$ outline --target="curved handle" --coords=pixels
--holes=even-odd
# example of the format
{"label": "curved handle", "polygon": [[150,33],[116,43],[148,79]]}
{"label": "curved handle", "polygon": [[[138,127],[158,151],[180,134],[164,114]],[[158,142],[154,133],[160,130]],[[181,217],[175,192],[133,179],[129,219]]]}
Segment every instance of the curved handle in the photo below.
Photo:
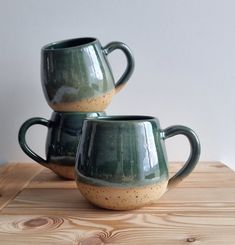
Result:
{"label": "curved handle", "polygon": [[105,54],[107,55],[113,51],[117,49],[119,49],[123,51],[127,59],[127,66],[125,70],[125,71],[121,77],[117,82],[115,85],[115,88],[116,92],[119,92],[127,82],[132,74],[134,69],[134,59],[133,55],[131,51],[127,45],[121,42],[112,42],[108,44],[103,48]]}
{"label": "curved handle", "polygon": [[24,153],[37,162],[43,165],[48,163],[48,162],[38,155],[32,150],[30,148],[26,142],[26,133],[29,128],[34,125],[37,124],[43,125],[47,127],[50,127],[51,123],[52,122],[48,120],[43,118],[37,117],[29,119],[28,120],[24,122],[20,128],[18,135],[18,141],[22,150],[24,151]]}
{"label": "curved handle", "polygon": [[168,188],[174,187],[176,185],[180,182],[191,173],[194,168],[198,162],[201,150],[200,143],[198,138],[195,132],[191,129],[187,127],[179,125],[175,125],[167,128],[163,130],[163,138],[164,140],[173,136],[181,134],[185,136],[186,136],[189,141],[191,147],[190,151],[190,155],[188,159],[184,165],[174,176],[170,178],[168,184]]}

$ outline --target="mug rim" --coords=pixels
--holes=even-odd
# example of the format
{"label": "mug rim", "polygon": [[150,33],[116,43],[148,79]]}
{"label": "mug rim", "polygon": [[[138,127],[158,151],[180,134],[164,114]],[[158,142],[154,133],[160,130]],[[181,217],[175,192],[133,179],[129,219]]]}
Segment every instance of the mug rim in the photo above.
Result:
{"label": "mug rim", "polygon": [[156,117],[152,116],[142,115],[110,115],[106,116],[101,116],[94,118],[88,118],[84,120],[90,122],[95,122],[100,123],[98,122],[111,123],[128,122],[132,123],[133,122],[144,122],[155,121],[159,122],[159,121]]}
{"label": "mug rim", "polygon": [[[82,37],[78,38],[74,38],[61,40],[52,42],[45,45],[42,48],[43,51],[55,51],[71,49],[77,48],[79,47],[83,47],[97,42],[98,40],[97,38],[93,37]],[[80,40],[81,44],[70,44],[74,42],[78,43]],[[61,45],[63,45],[65,46],[60,47],[56,47]],[[65,45],[66,43],[68,46]]]}

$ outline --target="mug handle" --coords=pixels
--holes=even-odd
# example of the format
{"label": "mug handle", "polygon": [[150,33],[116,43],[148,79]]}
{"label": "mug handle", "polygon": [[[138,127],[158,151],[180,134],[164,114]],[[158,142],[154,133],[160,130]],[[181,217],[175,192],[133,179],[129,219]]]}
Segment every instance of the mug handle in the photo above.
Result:
{"label": "mug handle", "polygon": [[103,48],[104,53],[107,55],[113,51],[117,49],[119,49],[123,51],[127,59],[127,66],[124,73],[116,83],[115,85],[115,89],[116,93],[120,91],[127,82],[132,74],[134,69],[135,64],[133,55],[131,51],[127,45],[121,42],[112,42],[108,44]]}
{"label": "mug handle", "polygon": [[191,129],[187,127],[179,125],[174,125],[176,126],[171,126],[167,128],[162,131],[162,136],[164,140],[171,137],[181,134],[185,136],[186,136],[189,141],[191,149],[190,150],[190,155],[188,159],[184,165],[174,176],[169,179],[168,185],[168,189],[172,188],[180,182],[192,172],[197,163],[198,162],[201,150],[200,143],[198,138],[195,132]]}
{"label": "mug handle", "polygon": [[24,152],[24,153],[37,162],[43,165],[47,164],[48,163],[47,160],[44,159],[38,155],[32,150],[30,148],[26,142],[26,133],[28,129],[32,126],[37,124],[45,126],[49,128],[52,122],[46,119],[38,117],[36,117],[34,118],[28,119],[28,120],[24,122],[20,128],[18,135],[18,141],[21,148]]}

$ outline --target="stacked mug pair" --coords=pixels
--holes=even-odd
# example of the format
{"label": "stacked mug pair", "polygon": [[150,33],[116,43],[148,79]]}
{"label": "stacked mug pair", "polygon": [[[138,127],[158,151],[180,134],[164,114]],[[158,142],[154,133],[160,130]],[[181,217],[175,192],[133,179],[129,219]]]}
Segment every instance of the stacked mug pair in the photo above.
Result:
{"label": "stacked mug pair", "polygon": [[[157,118],[150,116],[106,116],[105,109],[110,103],[113,96],[120,91],[129,79],[134,69],[134,61],[133,56],[128,46],[120,42],[111,42],[103,48],[97,38],[77,38],[48,44],[42,48],[41,59],[41,76],[43,91],[49,106],[54,110],[50,120],[38,117],[28,119],[21,127],[19,131],[19,143],[23,151],[34,160],[53,171],[60,176],[69,179],[75,179],[79,190],[86,199],[97,206],[109,209],[120,210],[134,209],[155,202],[170,188],[176,185],[192,171],[198,161],[200,153],[200,144],[197,136],[193,130],[185,126],[177,125],[162,129]],[[168,172],[168,161],[164,141],[168,138],[179,134],[186,136],[189,141],[191,149],[189,158],[181,169],[170,179]],[[36,123],[48,127],[46,146],[46,159],[42,158],[29,147],[25,139],[27,130]],[[125,71],[119,80],[115,83],[107,55],[117,49],[122,50],[126,56],[127,64]]]}

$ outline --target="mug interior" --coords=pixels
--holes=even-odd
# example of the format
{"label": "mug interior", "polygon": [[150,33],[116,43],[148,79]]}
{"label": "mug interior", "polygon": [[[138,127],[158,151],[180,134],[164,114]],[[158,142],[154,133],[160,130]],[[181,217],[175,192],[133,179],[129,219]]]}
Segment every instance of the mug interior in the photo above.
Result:
{"label": "mug interior", "polygon": [[84,37],[86,38],[81,38],[66,40],[52,43],[45,46],[44,47],[43,49],[50,50],[62,49],[76,47],[88,44],[89,43],[96,41],[96,39],[91,37]]}

